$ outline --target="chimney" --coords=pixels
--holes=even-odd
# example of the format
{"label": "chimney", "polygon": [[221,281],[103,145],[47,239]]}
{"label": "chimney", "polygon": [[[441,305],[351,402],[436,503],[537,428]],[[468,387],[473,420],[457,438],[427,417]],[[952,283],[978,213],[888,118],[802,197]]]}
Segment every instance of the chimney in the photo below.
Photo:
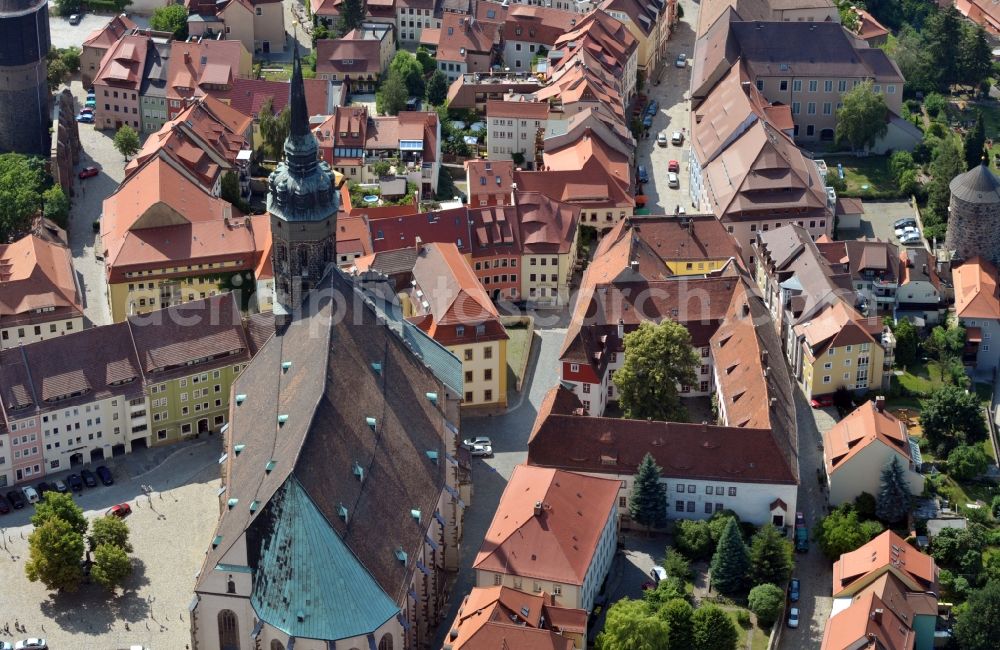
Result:
{"label": "chimney", "polygon": [[185,51],[184,54],[184,62],[186,63],[190,63],[191,61],[191,56],[189,51]]}
{"label": "chimney", "polygon": [[880,413],[884,412],[886,403],[885,396],[880,395],[875,398],[874,402],[876,411],[880,412]]}
{"label": "chimney", "polygon": [[877,624],[881,624],[883,612],[884,609],[878,608],[873,611],[871,617],[873,622]]}
{"label": "chimney", "polygon": [[543,501],[536,501],[534,505],[534,517],[540,517],[543,511]]}
{"label": "chimney", "polygon": [[420,255],[423,249],[422,239],[418,234],[415,238],[415,248],[418,255]]}
{"label": "chimney", "polygon": [[922,274],[926,276],[928,272],[928,269],[927,264],[922,264]]}
{"label": "chimney", "polygon": [[624,323],[623,319],[619,318],[617,328],[617,336],[621,341],[624,337]]}
{"label": "chimney", "polygon": [[750,308],[748,303],[744,302],[742,306],[742,313],[744,317],[746,317],[750,315]]}
{"label": "chimney", "polygon": [[630,263],[630,269],[634,272],[638,272],[639,270],[639,261],[637,260],[631,260]]}

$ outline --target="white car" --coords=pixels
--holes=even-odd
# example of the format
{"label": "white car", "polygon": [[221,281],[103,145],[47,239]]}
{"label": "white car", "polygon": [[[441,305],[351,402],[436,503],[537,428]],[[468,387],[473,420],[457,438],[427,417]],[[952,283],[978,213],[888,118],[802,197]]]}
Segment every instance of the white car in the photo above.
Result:
{"label": "white car", "polygon": [[668,143],[668,138],[666,132],[660,132],[657,137],[657,144],[662,147],[666,147]]}
{"label": "white car", "polygon": [[684,138],[683,134],[678,131],[674,131],[671,136],[671,143],[678,146],[683,144]]}
{"label": "white car", "polygon": [[41,499],[38,493],[32,486],[26,486],[22,488],[22,492],[29,504],[33,504],[37,503]]}
{"label": "white car", "polygon": [[15,650],[47,650],[48,647],[45,639],[35,638],[31,638],[20,641],[14,646]]}
{"label": "white car", "polygon": [[491,438],[483,436],[477,437],[463,440],[463,446],[471,451],[476,445],[483,446],[492,446]]}
{"label": "white car", "polygon": [[897,237],[902,237],[907,233],[914,232],[918,232],[918,229],[914,226],[907,225],[907,226],[900,227],[895,229],[894,232]]}
{"label": "white car", "polygon": [[899,238],[901,244],[906,245],[918,245],[922,243],[922,238],[919,232],[915,231],[904,234],[904,235]]}
{"label": "white car", "polygon": [[673,172],[668,172],[668,186],[671,188],[679,188],[680,183],[679,182],[679,176]]}
{"label": "white car", "polygon": [[799,625],[799,609],[794,607],[789,610],[788,620],[787,624],[789,628],[796,629]]}
{"label": "white car", "polygon": [[472,447],[470,451],[471,455],[475,457],[490,457],[493,455],[492,446],[487,444],[477,444]]}

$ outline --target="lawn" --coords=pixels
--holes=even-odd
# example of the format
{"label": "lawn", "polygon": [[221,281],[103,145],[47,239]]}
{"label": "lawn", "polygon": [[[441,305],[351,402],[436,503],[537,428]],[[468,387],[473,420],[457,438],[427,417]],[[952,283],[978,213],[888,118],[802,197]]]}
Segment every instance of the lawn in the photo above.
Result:
{"label": "lawn", "polygon": [[940,369],[937,363],[933,361],[918,363],[906,368],[904,374],[896,376],[900,384],[912,393],[926,396],[943,385]]}
{"label": "lawn", "polygon": [[261,78],[272,81],[288,81],[291,77],[291,65],[287,64],[273,63],[269,62],[266,67],[262,68],[261,73]]}
{"label": "lawn", "polygon": [[[751,642],[751,650],[766,650],[769,639],[769,634],[759,627],[755,625],[751,628],[752,637]],[[737,612],[742,610],[749,614],[749,610],[743,608],[731,609],[723,607],[724,610],[731,619],[733,623],[741,634],[744,641],[739,647],[745,647],[745,635],[747,630],[741,626],[737,618]]]}
{"label": "lawn", "polygon": [[842,163],[846,180],[848,193],[883,192],[897,192],[897,187],[888,167],[888,156],[870,156],[866,157],[844,156],[825,156],[824,158],[832,175],[838,174],[837,164]]}

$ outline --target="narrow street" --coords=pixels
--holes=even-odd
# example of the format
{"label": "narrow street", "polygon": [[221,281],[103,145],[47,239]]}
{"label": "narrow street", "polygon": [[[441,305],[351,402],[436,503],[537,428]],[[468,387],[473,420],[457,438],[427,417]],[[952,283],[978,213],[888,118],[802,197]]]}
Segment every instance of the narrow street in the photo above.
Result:
{"label": "narrow street", "polygon": [[832,566],[812,539],[815,527],[826,511],[826,496],[817,478],[823,466],[823,455],[821,443],[821,432],[829,429],[836,422],[832,416],[833,409],[812,409],[800,390],[796,386],[795,397],[798,430],[800,483],[798,495],[798,510],[802,512],[810,532],[810,547],[807,553],[795,555],[796,565],[793,575],[801,580],[801,594],[799,602],[795,604],[800,610],[800,625],[798,629],[783,628],[779,647],[789,650],[803,648],[819,648],[824,629],[831,610]]}

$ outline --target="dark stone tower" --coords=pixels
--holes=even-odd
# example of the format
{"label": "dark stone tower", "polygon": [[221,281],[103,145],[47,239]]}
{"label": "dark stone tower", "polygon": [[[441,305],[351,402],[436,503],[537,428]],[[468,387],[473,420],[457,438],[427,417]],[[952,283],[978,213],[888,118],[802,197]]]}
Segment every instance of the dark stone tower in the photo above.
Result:
{"label": "dark stone tower", "polygon": [[47,0],[0,0],[0,152],[13,152],[48,156],[49,152],[50,103],[47,82],[46,54],[50,47],[50,41]]}
{"label": "dark stone tower", "polygon": [[318,282],[328,263],[334,260],[338,198],[335,190],[333,173],[327,163],[318,160],[318,144],[310,129],[298,48],[296,43],[289,101],[291,116],[290,130],[284,145],[285,159],[270,176],[267,208],[271,216],[276,299],[274,309],[276,317],[287,317],[300,306],[303,296]]}

